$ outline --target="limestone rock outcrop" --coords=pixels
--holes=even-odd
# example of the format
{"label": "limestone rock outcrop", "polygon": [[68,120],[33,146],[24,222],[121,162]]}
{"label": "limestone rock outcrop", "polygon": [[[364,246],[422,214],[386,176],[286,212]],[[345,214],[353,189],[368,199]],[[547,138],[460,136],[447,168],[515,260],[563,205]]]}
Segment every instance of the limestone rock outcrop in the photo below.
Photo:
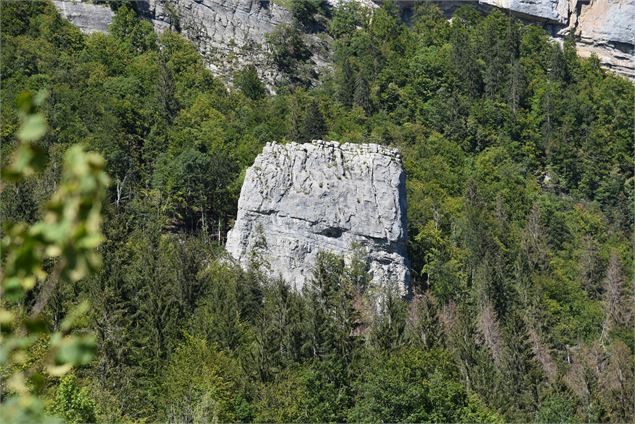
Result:
{"label": "limestone rock outcrop", "polygon": [[[292,21],[291,13],[278,2],[270,0],[137,0],[136,4],[143,17],[151,21],[159,32],[167,28],[179,30],[196,45],[205,58],[207,64],[214,73],[229,82],[234,72],[248,64],[256,64],[260,77],[271,87],[280,75],[266,53],[265,35],[280,25]],[[576,36],[578,52],[583,56],[597,55],[604,67],[635,80],[635,0],[467,0],[481,9],[501,8],[527,21],[541,25],[550,31],[553,37],[560,40],[571,30]],[[105,32],[113,17],[113,12],[107,5],[87,3],[80,0],[53,0],[61,14],[86,33]],[[307,37],[314,46],[313,65],[317,71],[329,67],[328,43],[313,34]],[[373,9],[380,0],[328,0],[331,5],[352,1]],[[466,0],[436,1],[440,6],[454,8]],[[397,0],[401,6],[406,8],[418,3],[413,0]]]}
{"label": "limestone rock outcrop", "polygon": [[635,77],[635,0],[598,0],[583,2],[578,0],[580,13],[575,14],[567,27],[573,29],[577,39],[577,50],[579,55],[587,57],[595,53],[605,67],[628,77],[634,81]]}
{"label": "limestone rock outcrop", "polygon": [[567,24],[569,17],[570,9],[569,11],[570,3],[575,3],[575,0],[479,0],[479,4],[484,4],[512,11],[518,14],[533,18],[556,22],[563,24]]}
{"label": "limestone rock outcrop", "polygon": [[52,0],[59,13],[86,34],[97,32],[107,32],[109,26],[114,16],[114,12],[106,5],[67,0]]}
{"label": "limestone rock outcrop", "polygon": [[281,24],[291,22],[292,18],[289,11],[273,1],[247,0],[143,0],[139,3],[142,14],[153,22],[154,26],[160,31],[169,28],[179,31],[194,43],[205,58],[207,65],[214,73],[229,81],[234,72],[249,64],[255,65],[259,72],[259,76],[268,83],[273,83],[278,76],[278,72],[269,59],[267,53],[265,36]]}
{"label": "limestone rock outcrop", "polygon": [[[293,22],[291,13],[277,2],[269,0],[136,0],[136,7],[142,17],[152,22],[155,30],[159,32],[170,29],[180,32],[194,44],[203,56],[207,65],[213,73],[230,83],[234,73],[247,65],[255,65],[261,79],[271,87],[280,76],[269,56],[265,36],[281,24]],[[84,32],[106,32],[114,14],[108,5],[83,3],[79,0],[54,0],[55,5],[60,13]],[[317,70],[331,65],[323,54],[327,49],[323,47],[314,49],[313,64]],[[320,46],[324,43],[317,36],[307,36],[314,46]]]}
{"label": "limestone rock outcrop", "polygon": [[554,38],[561,39],[571,31],[575,34],[578,54],[584,57],[596,54],[604,67],[635,80],[635,0],[478,0],[479,4],[491,6],[507,10],[526,20],[541,23],[550,30]]}
{"label": "limestone rock outcrop", "polygon": [[256,245],[265,246],[262,255],[269,263],[273,276],[280,276],[298,290],[310,279],[318,252],[325,251],[347,256],[355,245],[367,257],[372,285],[384,286],[390,283],[396,284],[405,295],[410,285],[410,274],[406,257],[406,208],[405,177],[399,151],[374,144],[340,144],[336,142],[315,141],[307,144],[284,144],[268,143],[253,165],[247,170],[240,197],[236,222],[227,239],[226,249],[243,267],[248,265],[251,253]]}

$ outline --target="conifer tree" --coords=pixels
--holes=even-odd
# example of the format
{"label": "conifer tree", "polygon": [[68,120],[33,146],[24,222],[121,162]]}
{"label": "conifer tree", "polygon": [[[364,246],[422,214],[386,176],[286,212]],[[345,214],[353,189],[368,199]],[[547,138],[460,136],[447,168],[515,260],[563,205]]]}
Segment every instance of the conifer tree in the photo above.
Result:
{"label": "conifer tree", "polygon": [[370,96],[370,90],[368,82],[361,72],[358,72],[354,82],[354,86],[353,103],[357,106],[361,108],[368,114],[370,113],[372,108]]}
{"label": "conifer tree", "polygon": [[299,142],[303,143],[307,143],[313,140],[321,139],[325,136],[327,129],[326,124],[318,103],[315,99],[311,99],[308,104],[304,113],[304,117],[302,123],[301,132],[299,136]]}

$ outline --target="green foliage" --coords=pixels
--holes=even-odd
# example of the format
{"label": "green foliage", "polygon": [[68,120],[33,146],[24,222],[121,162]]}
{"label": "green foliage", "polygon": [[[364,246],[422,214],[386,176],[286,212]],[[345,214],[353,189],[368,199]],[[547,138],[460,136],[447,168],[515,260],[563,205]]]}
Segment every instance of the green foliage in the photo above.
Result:
{"label": "green foliage", "polygon": [[[63,375],[74,366],[87,364],[93,356],[95,348],[95,338],[89,334],[79,335],[71,334],[78,317],[86,312],[87,304],[83,303],[71,310],[55,331],[51,331],[42,313],[58,283],[73,283],[97,268],[100,263],[96,248],[102,243],[101,226],[101,202],[110,180],[103,170],[103,159],[97,153],[86,153],[81,146],[71,146],[65,154],[62,176],[56,191],[46,205],[44,218],[30,226],[23,222],[5,223],[2,245],[2,262],[0,312],[0,364],[7,391],[0,405],[0,416],[11,422],[37,422],[46,420],[42,410],[42,403],[37,394],[44,383],[42,368],[53,377]],[[19,143],[11,163],[2,167],[3,186],[6,180],[16,183],[42,169],[45,162],[42,150],[36,143],[45,135],[47,124],[43,114],[36,109],[42,104],[46,95],[40,92],[36,97],[24,92],[19,99],[21,123],[16,135]],[[35,303],[26,309],[22,302],[26,296],[32,293],[39,282]],[[44,352],[37,352],[38,342],[44,342]]]}
{"label": "green foliage", "polygon": [[267,93],[265,86],[259,78],[257,72],[256,67],[252,65],[249,65],[237,73],[234,78],[234,84],[239,89],[249,98],[253,100],[257,100],[263,98]]}
{"label": "green foliage", "polygon": [[157,36],[152,26],[149,22],[141,20],[137,17],[135,11],[127,5],[118,8],[115,16],[109,29],[113,35],[123,43],[127,48],[131,49],[136,53],[141,53],[151,49],[155,49]]}
{"label": "green foliage", "polygon": [[69,374],[62,378],[58,387],[57,387],[55,396],[51,410],[54,414],[64,419],[65,422],[76,424],[96,422],[96,405],[95,400],[91,399],[86,388],[79,387],[76,376]]}
{"label": "green foliage", "polygon": [[302,82],[305,78],[305,74],[301,67],[311,58],[311,52],[304,40],[302,34],[298,28],[294,25],[282,24],[273,32],[266,34],[267,43],[270,50],[272,59],[277,68],[286,75],[293,82]]}
{"label": "green foliage", "polygon": [[333,11],[333,15],[328,26],[328,32],[335,38],[339,38],[351,35],[358,27],[362,27],[368,18],[368,14],[366,10],[356,2],[347,2],[342,4]]}
{"label": "green foliage", "polygon": [[560,423],[573,422],[577,421],[571,418],[574,417],[574,402],[568,396],[561,394],[551,394],[542,404],[540,409],[537,413],[536,422],[545,423],[562,422]]}
{"label": "green foliage", "polygon": [[183,344],[176,349],[171,361],[167,363],[164,373],[162,387],[164,395],[163,407],[168,420],[178,422],[244,422],[250,420],[249,410],[245,408],[245,399],[241,398],[239,387],[243,375],[237,362],[205,343],[205,341],[193,338],[186,338]]}
{"label": "green foliage", "polygon": [[163,156],[157,163],[154,178],[154,186],[166,195],[165,206],[175,223],[185,228],[192,230],[210,225],[221,219],[225,219],[232,211],[232,206],[225,203],[224,199],[229,197],[227,193],[234,172],[235,166],[229,158],[221,153],[211,156],[197,150],[187,149],[175,157]]}
{"label": "green foliage", "polygon": [[310,415],[307,403],[307,388],[304,379],[306,371],[301,369],[299,370],[291,370],[280,374],[277,381],[265,384],[258,388],[258,398],[255,404],[256,413],[254,417],[254,421],[259,422],[274,422],[278,423],[293,422],[300,422],[313,420],[318,421]]}
{"label": "green foliage", "polygon": [[368,364],[367,370],[357,384],[356,389],[359,393],[359,400],[349,413],[348,420],[358,422],[472,422],[478,416],[478,422],[497,422],[501,421],[497,414],[489,411],[469,396],[459,381],[457,371],[451,359],[446,352],[435,350],[423,352],[413,348],[394,352],[387,357],[380,356]]}
{"label": "green foliage", "polygon": [[[67,421],[146,421],[462,421],[627,421],[633,414],[632,286],[633,176],[633,88],[630,82],[601,70],[597,58],[579,59],[569,38],[560,48],[540,28],[495,11],[486,16],[467,4],[455,11],[451,22],[434,4],[420,3],[410,12],[390,1],[371,13],[351,1],[329,10],[320,1],[284,2],[297,15],[295,25],[283,25],[267,36],[269,53],[278,70],[276,95],[269,95],[253,65],[236,73],[231,90],[211,74],[195,46],[173,31],[158,34],[127,5],[113,2],[116,15],[109,34],[84,35],[57,15],[47,2],[6,2],[2,4],[1,113],[3,259],[1,331],[3,419],[13,422],[42,419],[42,394]],[[414,277],[411,300],[393,289],[370,286],[365,255],[358,248],[345,260],[322,252],[310,283],[300,292],[269,276],[264,233],[246,271],[230,263],[221,249],[236,213],[238,195],[245,170],[268,141],[307,141],[324,138],[353,142],[371,142],[400,148],[407,177],[408,248]],[[310,59],[314,55],[333,59],[333,72],[323,67],[318,84]],[[76,375],[58,380],[42,371],[64,372],[70,364],[83,365]],[[77,142],[102,154],[105,161],[74,146]],[[22,94],[47,89],[49,96]],[[104,265],[98,270],[97,245]],[[113,178],[109,189],[104,170]]]}
{"label": "green foliage", "polygon": [[326,125],[318,104],[314,99],[308,105],[302,122],[298,139],[299,142],[306,143],[314,140],[323,138],[327,130]]}
{"label": "green foliage", "polygon": [[316,17],[315,15],[319,13],[325,2],[322,0],[297,0],[290,3],[290,11],[296,22],[305,28],[308,29],[317,24]]}
{"label": "green foliage", "polygon": [[397,287],[389,286],[384,292],[378,301],[379,305],[379,311],[374,318],[369,334],[370,341],[374,348],[379,352],[388,352],[399,348],[406,343],[406,334],[407,304],[403,301],[402,296]]}

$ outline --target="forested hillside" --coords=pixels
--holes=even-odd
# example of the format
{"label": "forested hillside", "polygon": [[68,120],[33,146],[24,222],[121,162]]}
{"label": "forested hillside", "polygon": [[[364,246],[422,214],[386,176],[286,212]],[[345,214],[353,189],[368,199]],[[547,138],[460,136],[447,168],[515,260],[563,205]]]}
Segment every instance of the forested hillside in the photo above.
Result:
{"label": "forested hillside", "polygon": [[[48,94],[41,107],[49,128],[36,146],[49,157],[44,170],[15,184],[3,179],[0,206],[2,224],[35,222],[50,209],[46,202],[61,186],[62,156],[75,143],[102,154],[111,181],[102,210],[104,241],[98,249],[103,265],[90,275],[55,287],[45,307],[37,302],[39,288],[19,299],[13,310],[27,315],[40,306],[50,332],[61,329],[69,312],[86,300],[89,305],[74,332],[97,336],[94,359],[60,377],[50,376],[37,386],[47,412],[70,422],[307,422],[361,421],[386,422],[631,422],[635,394],[633,316],[634,124],[633,83],[602,70],[597,59],[579,60],[571,43],[553,44],[542,30],[497,12],[485,16],[465,5],[448,21],[433,5],[418,5],[408,27],[390,2],[372,14],[349,3],[317,18],[318,8],[297,9],[295,24],[282,27],[268,38],[274,61],[287,79],[270,95],[252,66],[239,71],[231,88],[210,73],[194,46],[174,31],[158,34],[129,7],[119,7],[108,34],[84,35],[60,17],[48,2],[1,2],[1,148],[3,169],[13,156],[21,117],[16,102],[24,92]],[[409,253],[414,278],[412,300],[388,292],[379,311],[369,303],[362,289],[368,277],[360,264],[345,265],[340,257],[322,254],[311,283],[301,293],[265,276],[266,257],[255,252],[248,271],[231,264],[222,246],[234,219],[244,172],[268,140],[306,142],[315,139],[385,144],[401,150],[407,174]],[[308,48],[302,38],[308,26],[333,36],[334,72],[307,76]],[[28,366],[45,368],[45,336],[28,350]],[[10,398],[14,386],[6,381],[13,365],[0,366],[0,402]]]}

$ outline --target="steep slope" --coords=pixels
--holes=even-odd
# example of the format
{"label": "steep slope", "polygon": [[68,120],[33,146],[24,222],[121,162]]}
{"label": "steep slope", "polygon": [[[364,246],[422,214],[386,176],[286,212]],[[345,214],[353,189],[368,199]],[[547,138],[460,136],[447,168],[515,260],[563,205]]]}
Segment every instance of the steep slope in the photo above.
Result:
{"label": "steep slope", "polygon": [[[292,22],[292,17],[289,11],[275,2],[266,0],[137,0],[136,7],[143,17],[151,21],[157,31],[172,29],[180,32],[193,42],[204,57],[207,65],[213,72],[230,82],[234,72],[249,64],[255,65],[261,78],[271,85],[278,79],[278,71],[268,56],[265,36],[281,24]],[[54,2],[60,13],[86,33],[99,31],[105,32],[114,15],[108,5],[87,4],[74,0],[55,0]],[[324,59],[317,56],[313,58],[319,67],[325,65]]]}

